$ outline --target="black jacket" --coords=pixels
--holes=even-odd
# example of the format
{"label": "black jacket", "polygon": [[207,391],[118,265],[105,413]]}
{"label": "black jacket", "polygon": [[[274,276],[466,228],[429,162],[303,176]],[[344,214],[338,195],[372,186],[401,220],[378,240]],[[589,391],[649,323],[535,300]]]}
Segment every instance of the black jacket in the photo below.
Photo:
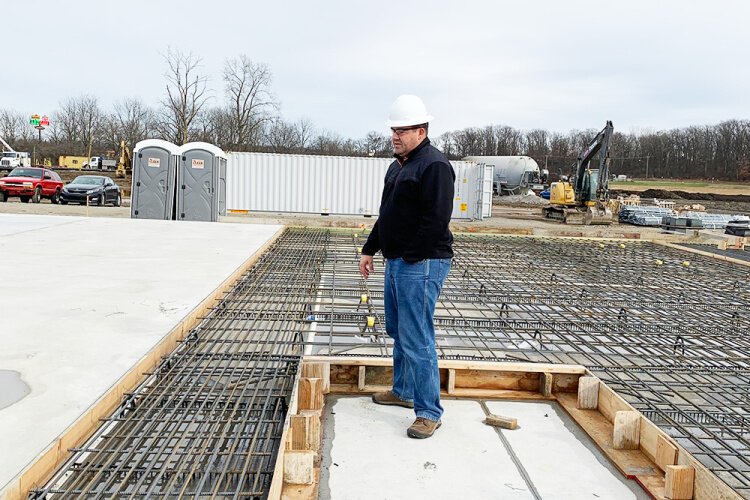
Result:
{"label": "black jacket", "polygon": [[453,206],[455,174],[453,168],[444,154],[431,145],[427,138],[414,149],[403,163],[398,159],[391,164],[386,174],[378,220],[375,224],[362,251],[366,255],[374,255],[380,249],[385,258],[403,257],[409,263],[428,258],[449,258],[453,256],[452,246],[453,240],[449,227]]}

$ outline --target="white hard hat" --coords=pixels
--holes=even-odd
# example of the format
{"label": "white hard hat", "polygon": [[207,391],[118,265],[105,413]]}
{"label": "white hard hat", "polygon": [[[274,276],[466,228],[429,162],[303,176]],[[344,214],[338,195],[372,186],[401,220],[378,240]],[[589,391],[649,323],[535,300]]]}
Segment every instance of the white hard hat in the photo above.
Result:
{"label": "white hard hat", "polygon": [[388,125],[390,127],[404,127],[424,124],[431,121],[435,118],[428,114],[424,103],[417,95],[400,95],[391,106]]}

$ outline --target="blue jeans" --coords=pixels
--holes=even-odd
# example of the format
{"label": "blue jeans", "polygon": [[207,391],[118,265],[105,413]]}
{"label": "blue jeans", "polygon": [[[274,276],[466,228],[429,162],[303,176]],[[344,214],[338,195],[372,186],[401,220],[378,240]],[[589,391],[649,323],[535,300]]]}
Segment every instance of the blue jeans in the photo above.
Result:
{"label": "blue jeans", "polygon": [[385,321],[387,334],[394,339],[393,358],[394,362],[393,393],[402,400],[413,401],[416,416],[436,421],[440,419],[443,409],[440,403],[440,381],[435,344],[435,336],[433,318],[437,299],[451,266],[451,259],[426,259],[410,265],[401,258],[386,260],[384,292]]}

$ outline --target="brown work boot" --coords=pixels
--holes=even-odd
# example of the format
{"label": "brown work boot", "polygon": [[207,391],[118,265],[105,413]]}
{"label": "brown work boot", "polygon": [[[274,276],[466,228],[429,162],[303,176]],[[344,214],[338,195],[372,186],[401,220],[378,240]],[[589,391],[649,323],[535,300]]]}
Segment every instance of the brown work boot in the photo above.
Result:
{"label": "brown work boot", "polygon": [[386,405],[390,405],[401,406],[407,408],[414,408],[414,404],[410,401],[406,401],[399,398],[391,391],[375,393],[372,396],[372,401],[377,404]]}
{"label": "brown work boot", "polygon": [[421,417],[417,417],[415,421],[407,430],[407,435],[412,438],[421,439],[429,438],[434,434],[435,430],[441,426],[441,420],[435,421]]}

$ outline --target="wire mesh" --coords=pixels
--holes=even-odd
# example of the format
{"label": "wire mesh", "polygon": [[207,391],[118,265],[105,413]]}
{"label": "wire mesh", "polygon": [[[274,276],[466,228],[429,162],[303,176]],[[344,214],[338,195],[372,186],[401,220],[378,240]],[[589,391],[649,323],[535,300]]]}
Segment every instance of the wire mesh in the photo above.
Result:
{"label": "wire mesh", "polygon": [[[456,237],[453,266],[435,311],[436,342],[440,358],[583,364],[595,373],[737,491],[750,499],[750,272],[748,268],[648,243],[474,235]],[[71,451],[71,458],[45,487],[31,492],[32,497],[94,496],[128,498],[152,496],[262,498],[267,494],[292,384],[302,352],[326,355],[390,356],[393,346],[384,329],[381,258],[376,259],[377,271],[367,282],[358,275],[359,251],[367,235],[351,231],[296,229],[288,230],[186,338],[104,423],[87,445]]]}
{"label": "wire mesh", "polygon": [[126,395],[118,409],[104,420],[91,439],[80,448],[70,450],[70,458],[45,487],[30,492],[30,498],[98,497],[103,498],[187,497],[216,498],[264,498],[270,484],[294,380],[302,353],[301,333],[304,328],[305,311],[314,297],[328,237],[324,230],[305,233],[285,234],[188,334],[175,351],[168,355],[135,391]]}
{"label": "wire mesh", "polygon": [[[750,269],[646,242],[629,242],[472,235],[457,237],[452,269],[437,305],[435,317],[437,347],[440,358],[584,364],[744,496],[750,495]],[[358,277],[358,250],[367,235],[337,234],[331,238],[313,317],[313,351],[318,354],[390,356],[392,343],[385,333],[382,300],[382,271],[365,282]],[[367,315],[374,316],[374,328],[365,327]]]}

